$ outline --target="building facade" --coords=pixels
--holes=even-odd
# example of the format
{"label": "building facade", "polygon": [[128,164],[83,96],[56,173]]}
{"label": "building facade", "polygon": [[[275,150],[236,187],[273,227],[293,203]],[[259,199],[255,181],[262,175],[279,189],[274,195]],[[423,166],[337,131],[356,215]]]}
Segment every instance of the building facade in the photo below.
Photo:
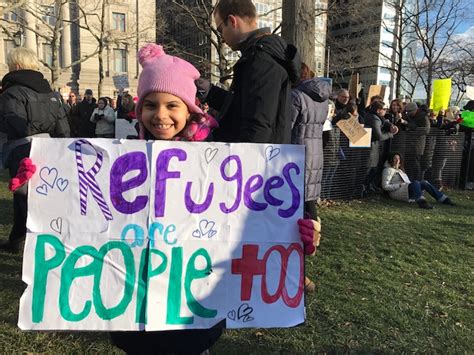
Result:
{"label": "building facade", "polygon": [[[400,81],[400,96],[404,96],[406,83],[411,78],[407,64],[409,46],[405,44],[413,41],[408,36],[411,31],[406,29],[407,24],[403,20],[396,0],[341,0],[329,11],[328,36],[328,47],[330,52],[329,67],[330,76],[334,79],[335,84],[341,87],[348,87],[351,75],[356,73],[360,73],[360,81],[366,93],[370,85],[386,85],[386,99],[392,99],[396,96],[397,78],[397,71],[401,71],[403,75]],[[406,7],[414,6],[414,0],[400,0],[399,3]]]}
{"label": "building facade", "polygon": [[29,0],[24,3],[0,1],[2,27],[0,49],[0,76],[7,74],[6,56],[9,50],[17,46],[22,46],[32,49],[43,63],[42,71],[53,87],[64,93],[73,90],[81,94],[88,88],[93,89],[95,95],[98,96],[98,85],[101,73],[103,75],[100,96],[114,96],[120,87],[128,87],[132,93],[136,92],[137,80],[140,70],[136,57],[137,49],[146,42],[154,42],[156,30],[155,2],[151,0],[78,0],[65,2],[50,0]]}

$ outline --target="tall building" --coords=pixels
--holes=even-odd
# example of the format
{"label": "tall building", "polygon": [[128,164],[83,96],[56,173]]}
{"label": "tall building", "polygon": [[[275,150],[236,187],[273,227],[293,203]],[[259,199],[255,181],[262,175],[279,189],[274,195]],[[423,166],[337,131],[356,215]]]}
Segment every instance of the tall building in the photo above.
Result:
{"label": "tall building", "polygon": [[[0,33],[0,76],[7,74],[6,55],[15,46],[22,46],[32,49],[45,65],[41,70],[47,79],[52,81],[54,76],[58,76],[54,86],[62,91],[76,90],[82,93],[87,88],[92,88],[97,95],[100,67],[104,75],[101,96],[113,96],[119,86],[129,86],[131,93],[136,92],[137,80],[140,69],[136,59],[137,48],[145,42],[154,42],[156,30],[155,2],[151,0],[93,0],[72,0],[58,6],[58,1],[50,0],[29,0],[23,5],[15,7],[15,1],[3,1],[0,5],[0,20],[6,29]],[[56,47],[54,37],[60,38]],[[102,62],[99,61],[99,52],[102,52]],[[47,65],[56,69],[50,70]]]}
{"label": "tall building", "polygon": [[[214,82],[218,82],[239,58],[239,53],[232,51],[226,46],[222,49],[226,59],[225,68],[219,67],[220,61],[218,50],[212,42],[218,43],[217,39],[207,24],[207,33],[197,30],[194,22],[190,20],[189,16],[174,10],[167,12],[166,10],[171,8],[170,0],[156,0],[158,9],[165,12],[167,19],[167,32],[158,39],[171,48],[179,48],[178,53],[194,64],[203,74]],[[327,16],[326,10],[327,6],[327,0],[315,0],[316,10],[315,23],[316,27],[315,42],[315,59],[316,65],[313,69],[318,76],[324,76],[326,67],[325,63]],[[282,0],[259,0],[254,2],[259,17],[258,22],[258,28],[267,27],[279,34],[282,20]],[[202,15],[198,8],[194,6],[193,10]],[[189,0],[189,6],[193,6],[194,1]],[[215,4],[216,0],[211,1]]]}
{"label": "tall building", "polygon": [[[386,98],[391,99],[395,97],[397,82],[397,71],[402,70],[404,75],[401,81],[401,97],[404,93],[405,81],[410,80],[409,72],[405,68],[408,49],[403,43],[402,58],[402,65],[399,69],[399,40],[407,44],[410,40],[405,33],[411,32],[404,29],[400,13],[394,0],[340,0],[329,12],[328,34],[329,68],[330,74],[336,85],[347,88],[352,74],[359,73],[361,82],[364,88],[368,88],[371,84],[384,85],[390,90],[386,90]],[[415,6],[414,0],[403,0],[405,7]]]}

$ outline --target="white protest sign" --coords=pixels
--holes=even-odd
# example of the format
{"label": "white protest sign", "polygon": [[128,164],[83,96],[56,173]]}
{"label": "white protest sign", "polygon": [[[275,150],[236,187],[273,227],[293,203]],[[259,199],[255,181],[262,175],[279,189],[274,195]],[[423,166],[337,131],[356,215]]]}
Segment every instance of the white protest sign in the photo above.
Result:
{"label": "white protest sign", "polygon": [[113,78],[114,86],[118,89],[126,89],[130,87],[128,76],[127,74],[122,74],[124,75],[119,75],[113,76]]}
{"label": "white protest sign", "polygon": [[192,328],[207,328],[224,321],[228,328],[257,327],[290,327],[304,322],[304,258],[297,227],[297,219],[303,216],[304,174],[304,146],[284,145],[125,141],[101,139],[35,139],[32,144],[31,157],[38,170],[29,183],[27,236],[24,254],[23,280],[28,285],[20,301],[19,327],[23,329],[50,330],[160,330]]}

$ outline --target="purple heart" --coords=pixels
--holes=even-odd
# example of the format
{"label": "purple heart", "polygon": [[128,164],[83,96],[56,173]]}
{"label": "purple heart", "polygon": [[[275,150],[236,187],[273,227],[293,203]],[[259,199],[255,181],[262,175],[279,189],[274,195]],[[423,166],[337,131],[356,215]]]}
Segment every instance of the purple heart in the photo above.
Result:
{"label": "purple heart", "polygon": [[49,187],[54,188],[55,183],[58,175],[58,172],[56,168],[53,168],[43,167],[40,172],[40,177]]}
{"label": "purple heart", "polygon": [[66,179],[58,178],[56,184],[58,188],[60,191],[64,191],[67,188],[68,184],[68,180]]}
{"label": "purple heart", "polygon": [[43,185],[37,187],[36,190],[38,193],[43,195],[47,196],[48,192],[48,188],[47,184],[43,184]]}
{"label": "purple heart", "polygon": [[193,230],[192,236],[196,238],[201,238],[201,234],[200,230],[195,230],[194,232]]}
{"label": "purple heart", "polygon": [[278,148],[273,148],[273,146],[269,146],[265,148],[266,161],[268,162],[280,154],[280,149]]}
{"label": "purple heart", "polygon": [[211,231],[215,224],[216,223],[212,221],[208,221],[204,219],[200,221],[199,226],[201,232],[203,236],[207,234]]}

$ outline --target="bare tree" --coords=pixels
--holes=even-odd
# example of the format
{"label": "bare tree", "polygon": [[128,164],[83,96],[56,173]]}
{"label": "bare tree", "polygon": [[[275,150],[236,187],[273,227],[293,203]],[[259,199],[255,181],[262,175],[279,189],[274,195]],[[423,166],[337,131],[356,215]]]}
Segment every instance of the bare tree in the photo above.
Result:
{"label": "bare tree", "polygon": [[432,89],[432,81],[435,76],[435,70],[442,58],[445,51],[453,41],[453,36],[460,23],[463,21],[463,15],[465,11],[469,11],[464,5],[463,0],[418,0],[417,6],[416,16],[413,16],[410,20],[413,27],[419,44],[417,53],[414,49],[411,49],[411,55],[413,59],[418,61],[418,65],[414,67],[421,82],[425,90],[428,104],[430,104]]}
{"label": "bare tree", "polygon": [[315,68],[315,0],[283,0],[282,5],[282,36],[287,42],[296,46],[297,47],[303,62],[307,64],[311,68]]}

